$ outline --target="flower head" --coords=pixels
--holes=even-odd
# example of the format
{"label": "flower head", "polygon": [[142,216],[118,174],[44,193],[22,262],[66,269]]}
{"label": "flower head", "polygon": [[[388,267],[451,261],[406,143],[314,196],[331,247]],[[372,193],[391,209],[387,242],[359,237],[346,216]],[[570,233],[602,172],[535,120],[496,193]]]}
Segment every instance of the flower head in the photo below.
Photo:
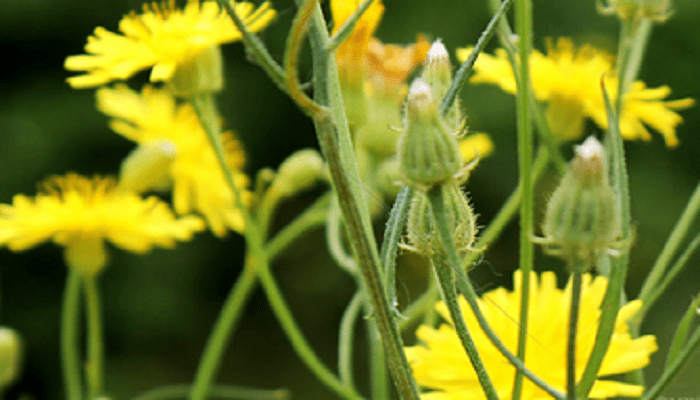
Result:
{"label": "flower head", "polygon": [[[180,215],[196,211],[203,215],[214,233],[223,236],[228,228],[241,232],[243,228],[243,217],[240,210],[236,205],[235,195],[229,188],[204,130],[193,108],[188,104],[179,104],[173,96],[167,91],[146,86],[140,94],[131,90],[125,85],[118,85],[113,88],[102,88],[97,91],[97,106],[102,112],[111,117],[110,126],[115,132],[137,143],[142,147],[166,143],[173,154],[165,169],[165,178],[173,188],[173,201],[175,211]],[[227,133],[223,136],[228,165],[234,173],[234,180],[243,195],[241,199],[245,205],[251,196],[245,189],[249,182],[248,177],[240,171],[244,163],[244,153],[239,142],[233,138],[232,133]],[[141,190],[154,189],[163,185],[152,185],[138,188]],[[146,165],[147,162],[136,163]]]}
{"label": "flower head", "polygon": [[[547,272],[542,274],[539,283],[533,272],[530,277],[530,306],[534,312],[529,313],[525,363],[530,370],[556,389],[563,391],[566,385],[566,362],[567,334],[571,293],[570,283],[564,291],[557,289],[555,273]],[[474,371],[452,324],[442,324],[438,329],[422,325],[415,334],[423,344],[405,349],[409,360],[419,384],[434,391],[423,395],[421,399],[438,400],[485,398]],[[632,339],[626,321],[639,310],[642,302],[635,300],[620,308],[610,344],[599,372],[599,376],[615,375],[641,368],[649,363],[649,357],[657,348],[654,335]],[[501,287],[486,294],[478,302],[489,323],[512,353],[517,350],[521,286],[521,271],[514,273],[515,291],[509,292]],[[608,283],[604,277],[584,276],[576,345],[576,369],[579,379],[584,370],[595,341],[601,304]],[[512,397],[515,369],[492,344],[483,332],[465,300],[459,300],[467,325],[501,400]],[[641,395],[644,387],[610,380],[597,379],[590,394],[591,398],[629,397]],[[522,399],[548,399],[552,397],[526,379],[523,388]],[[438,303],[437,309],[446,320],[450,321],[449,313],[444,303]]]}
{"label": "flower head", "polygon": [[[555,44],[549,40],[547,56],[534,50],[529,59],[533,91],[537,99],[548,104],[547,120],[554,134],[562,140],[571,140],[583,136],[585,118],[590,118],[605,130],[608,126],[606,110],[600,84],[601,77],[606,76],[606,88],[614,100],[617,96],[618,77],[608,75],[614,66],[609,55],[591,46],[584,46],[576,51],[571,39],[561,38]],[[694,99],[664,101],[671,93],[670,87],[647,88],[644,82],[635,80],[625,94],[620,121],[620,128],[623,138],[630,140],[650,140],[651,136],[646,126],[653,128],[663,135],[667,146],[672,147],[677,146],[676,128],[684,119],[676,112],[694,105]],[[475,74],[470,81],[476,83],[486,83],[498,85],[505,91],[514,94],[517,90],[514,76],[505,51],[500,48],[494,56],[481,53],[475,65]],[[463,60],[468,56],[470,49],[459,49],[457,57]]]}
{"label": "flower head", "polygon": [[15,196],[12,205],[0,203],[0,244],[14,251],[26,250],[44,241],[51,240],[65,247],[65,258],[68,266],[88,275],[94,275],[104,267],[107,258],[104,241],[108,240],[120,248],[141,254],[145,253],[155,246],[172,248],[176,240],[183,241],[189,240],[195,232],[203,229],[204,225],[199,218],[189,215],[177,220],[168,205],[155,197],[143,198],[134,193],[117,190],[115,179],[96,177],[92,179],[72,174],[50,178],[40,186],[40,191],[34,199],[20,194]]}
{"label": "flower head", "polygon": [[[242,35],[225,12],[224,14],[216,2],[208,1],[201,4],[199,0],[189,0],[183,9],[177,9],[173,0],[167,3],[145,5],[141,14],[131,13],[123,17],[119,24],[121,34],[111,32],[101,27],[96,28],[93,35],[89,37],[85,47],[86,55],[69,56],[65,62],[65,69],[72,71],[85,71],[85,74],[66,79],[73,88],[86,88],[98,86],[116,80],[126,80],[138,71],[153,67],[149,78],[152,82],[169,80],[175,73],[178,67],[193,61],[202,51],[221,44],[239,40]],[[276,14],[270,7],[270,3],[264,3],[256,9],[251,2],[234,3],[234,9],[251,31],[256,32],[267,26]]]}
{"label": "flower head", "polygon": [[[380,0],[375,0],[371,6],[366,10],[356,24],[351,34],[344,42],[340,44],[336,51],[336,58],[342,76],[349,82],[361,82],[363,78],[363,70],[366,53],[369,42],[378,26],[384,11],[384,7]],[[334,35],[338,30],[352,15],[360,6],[360,0],[331,0],[330,5],[334,27],[333,31]]]}

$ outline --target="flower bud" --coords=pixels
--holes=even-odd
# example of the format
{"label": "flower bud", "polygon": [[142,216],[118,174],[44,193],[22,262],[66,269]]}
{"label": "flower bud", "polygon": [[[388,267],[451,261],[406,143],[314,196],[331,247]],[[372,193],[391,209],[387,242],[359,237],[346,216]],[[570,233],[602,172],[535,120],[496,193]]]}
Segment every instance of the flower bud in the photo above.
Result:
{"label": "flower bud", "polygon": [[278,173],[274,181],[273,186],[280,198],[290,197],[297,193],[308,189],[316,183],[325,173],[323,160],[318,152],[312,149],[305,149],[295,152],[282,162],[279,168]]}
{"label": "flower bud", "polygon": [[412,84],[408,95],[405,114],[406,124],[406,130],[401,137],[398,149],[401,172],[405,179],[411,184],[426,187],[451,179],[459,170],[462,165],[462,160],[457,141],[455,137],[448,129],[439,114],[439,106],[433,94],[431,87],[422,79],[418,78]]}
{"label": "flower bud", "polygon": [[[440,104],[444,98],[452,84],[453,80],[452,67],[447,50],[440,40],[436,40],[431,47],[424,62],[424,68],[422,76],[423,80],[432,88],[436,101]],[[449,128],[455,131],[459,128],[462,120],[459,103],[457,98],[445,117],[445,121]]]}
{"label": "flower bud", "polygon": [[621,230],[621,221],[613,190],[608,181],[605,152],[600,142],[593,137],[589,137],[583,144],[575,148],[576,154],[561,182],[554,192],[548,204],[543,227],[546,243],[555,246],[553,252],[570,261],[574,258],[584,261],[591,261],[602,251],[609,248],[618,241]]}
{"label": "flower bud", "polygon": [[608,0],[607,5],[603,6],[599,5],[599,11],[604,14],[617,14],[620,19],[627,20],[642,17],[648,18],[657,22],[664,22],[672,13],[671,0]]}
{"label": "flower bud", "polygon": [[[444,204],[447,216],[451,223],[451,228],[454,233],[455,244],[460,254],[464,256],[471,250],[477,232],[475,215],[466,196],[456,183],[452,182],[442,185]],[[407,223],[407,237],[409,246],[420,254],[428,256],[440,251],[442,245],[435,227],[435,222],[427,193],[423,191],[417,191],[412,202]]]}
{"label": "flower bud", "polygon": [[0,327],[0,389],[4,389],[14,382],[18,377],[21,369],[22,345],[19,335],[15,330],[8,328]]}
{"label": "flower bud", "polygon": [[215,93],[220,91],[223,87],[223,64],[221,51],[219,45],[214,45],[200,51],[187,62],[177,65],[176,69],[172,77],[168,82],[168,86],[174,95],[183,98],[205,93]]}

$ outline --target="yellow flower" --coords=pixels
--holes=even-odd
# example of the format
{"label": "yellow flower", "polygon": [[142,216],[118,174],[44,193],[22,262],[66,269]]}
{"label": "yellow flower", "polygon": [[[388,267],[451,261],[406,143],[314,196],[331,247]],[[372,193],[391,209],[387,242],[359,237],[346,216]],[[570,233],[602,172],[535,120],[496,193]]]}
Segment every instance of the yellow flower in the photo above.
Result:
{"label": "yellow flower", "polygon": [[50,178],[40,186],[41,190],[34,199],[20,194],[14,197],[12,205],[0,204],[0,243],[13,251],[23,251],[50,239],[65,247],[65,258],[68,266],[90,276],[95,275],[105,266],[107,258],[104,241],[108,240],[118,247],[140,254],[146,253],[154,246],[172,248],[176,240],[183,241],[190,240],[194,232],[204,229],[204,225],[199,218],[190,215],[177,220],[168,205],[155,197],[143,198],[134,193],[115,190],[115,179],[96,177],[91,179],[72,174]]}
{"label": "yellow flower", "polygon": [[[614,100],[617,96],[618,78],[609,75],[613,68],[613,63],[609,55],[588,45],[576,50],[570,39],[561,38],[554,44],[548,40],[547,56],[534,50],[529,59],[532,85],[536,98],[540,101],[548,103],[547,120],[554,134],[562,140],[572,140],[583,136],[585,118],[591,118],[603,129],[608,128],[607,116],[600,83],[602,77],[606,75],[606,89]],[[677,146],[676,127],[684,119],[674,111],[688,108],[694,104],[693,98],[673,101],[663,101],[672,93],[669,87],[647,88],[643,81],[635,81],[625,95],[620,121],[620,127],[623,138],[631,140],[650,140],[651,136],[645,125],[654,129],[663,135],[667,146],[672,147]],[[486,83],[498,85],[504,91],[514,94],[517,90],[514,76],[505,51],[499,48],[494,56],[481,53],[475,65],[475,74],[470,80],[475,83]],[[461,49],[456,53],[463,62],[472,49]]]}
{"label": "yellow flower", "polygon": [[[73,88],[86,88],[98,86],[116,80],[126,80],[137,72],[152,67],[150,78],[152,82],[169,80],[174,74],[178,66],[192,61],[201,52],[217,45],[239,40],[242,36],[226,13],[221,11],[218,4],[213,1],[207,1],[202,4],[197,0],[189,0],[183,10],[176,9],[174,0],[167,3],[144,5],[142,14],[131,13],[123,17],[119,24],[120,34],[111,32],[101,27],[96,28],[93,35],[89,37],[84,51],[89,54],[70,56],[65,61],[65,69],[72,71],[85,71],[85,74],[66,79]],[[270,7],[270,3],[264,3],[256,9],[251,2],[234,3],[235,10],[250,30],[256,32],[267,26],[276,14]]]}
{"label": "yellow flower", "polygon": [[[530,279],[530,308],[525,363],[530,370],[557,390],[564,391],[566,386],[566,355],[570,301],[570,283],[564,291],[556,288],[556,278],[553,272],[544,272],[539,283],[532,272]],[[443,324],[437,329],[427,326],[419,327],[416,334],[423,345],[406,348],[407,355],[418,383],[433,391],[420,397],[427,400],[486,399],[470,362],[452,325]],[[616,375],[644,367],[648,364],[650,354],[657,350],[655,337],[650,335],[633,339],[629,333],[627,322],[639,309],[642,303],[638,299],[622,306],[616,321],[613,335],[598,376]],[[517,352],[521,283],[521,270],[514,273],[515,290],[510,292],[500,288],[485,294],[479,301],[481,309],[491,326],[511,352]],[[607,280],[601,276],[595,279],[586,274],[584,278],[576,346],[576,373],[581,377],[595,341],[601,304],[607,285]],[[491,343],[480,328],[466,301],[460,297],[460,304],[469,330],[472,335],[487,370],[501,399],[512,398],[515,369]],[[590,398],[632,397],[641,395],[644,387],[610,380],[597,379],[590,394]],[[551,399],[549,395],[525,378],[522,399]],[[448,308],[441,302],[436,306],[442,316],[450,322]]]}
{"label": "yellow flower", "polygon": [[[371,6],[364,12],[362,16],[357,22],[352,32],[341,45],[337,48],[335,53],[341,77],[348,82],[360,83],[364,78],[364,73],[363,71],[368,44],[378,26],[384,11],[384,7],[380,0],[375,0]],[[359,8],[361,0],[332,0],[330,4],[334,28],[332,33],[335,34],[338,30],[353,13]]]}
{"label": "yellow flower", "polygon": [[[102,88],[97,91],[97,106],[100,111],[113,118],[110,122],[110,129],[143,147],[166,143],[172,150],[173,155],[168,164],[165,173],[173,187],[173,202],[175,211],[181,215],[196,211],[204,216],[213,232],[219,236],[223,236],[228,228],[242,233],[244,225],[242,213],[236,206],[234,194],[229,188],[204,130],[192,106],[187,103],[178,104],[173,96],[167,91],[146,86],[140,94],[131,90],[125,85],[121,84],[111,88]],[[233,138],[231,133],[226,133],[223,138],[229,167],[234,173],[235,182],[243,194],[243,203],[248,204],[251,194],[245,190],[249,183],[248,177],[240,171],[244,163],[244,154],[239,142]],[[143,187],[138,187],[138,191],[163,187],[154,183]],[[135,175],[148,175],[145,171]]]}

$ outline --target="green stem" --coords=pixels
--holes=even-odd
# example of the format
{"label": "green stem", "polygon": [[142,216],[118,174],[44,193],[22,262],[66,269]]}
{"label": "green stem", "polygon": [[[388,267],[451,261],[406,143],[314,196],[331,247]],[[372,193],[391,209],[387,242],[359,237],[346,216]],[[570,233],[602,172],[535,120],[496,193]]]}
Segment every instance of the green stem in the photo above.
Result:
{"label": "green stem", "polygon": [[88,360],[86,366],[86,371],[88,386],[88,399],[92,400],[98,398],[103,390],[104,359],[103,354],[103,330],[101,316],[101,303],[98,289],[95,277],[87,277],[83,280],[87,314],[88,336]]}
{"label": "green stem", "polygon": [[685,363],[696,348],[700,346],[700,328],[696,328],[694,333],[683,350],[669,367],[665,369],[662,375],[652,388],[647,391],[641,399],[642,400],[649,400],[658,399],[662,391],[671,381],[674,376],[678,373],[680,369]]}
{"label": "green stem", "polygon": [[252,55],[252,59],[265,71],[274,84],[283,91],[287,90],[285,83],[286,79],[285,74],[282,68],[272,57],[265,46],[256,35],[249,31],[244,23],[236,13],[230,1],[224,0],[217,0],[220,6],[224,8],[233,21],[237,28],[242,33],[242,40],[248,53]]}
{"label": "green stem", "polygon": [[82,399],[82,390],[80,360],[80,354],[78,337],[80,290],[82,278],[77,272],[69,269],[69,272],[64,293],[62,311],[61,334],[61,348],[62,362],[66,399],[75,400]]}
{"label": "green stem", "polygon": [[582,269],[580,265],[572,265],[572,285],[568,335],[566,364],[567,378],[566,384],[567,388],[567,400],[577,400],[576,389],[576,339],[577,335],[581,295],[582,277]]}
{"label": "green stem", "polygon": [[682,270],[693,254],[700,246],[700,234],[694,238],[686,249],[681,255],[675,264],[670,268],[668,273],[664,277],[660,284],[649,294],[643,302],[642,307],[636,316],[640,321],[644,319],[644,317],[650,308],[661,296],[666,290],[672,282]]}
{"label": "green stem", "polygon": [[700,297],[696,297],[689,305],[684,315],[679,323],[669,346],[666,361],[664,367],[666,369],[671,367],[684,348],[690,331],[690,327],[694,324],[698,316],[698,307],[700,307]]}
{"label": "green stem", "polygon": [[[291,343],[292,347],[300,358],[319,380],[338,395],[343,398],[350,399],[356,399],[362,397],[353,389],[343,384],[339,380],[319,359],[305,338],[293,317],[291,311],[283,297],[280,290],[271,273],[266,259],[263,254],[262,258],[258,259],[258,274],[262,287],[266,294],[270,305],[285,334]],[[259,256],[258,251],[251,250],[253,257]]]}
{"label": "green stem", "polygon": [[[692,195],[663,248],[646,278],[639,295],[639,299],[646,304],[654,290],[659,284],[670,262],[685,238],[692,224],[695,220],[700,210],[700,185],[698,185]],[[643,315],[634,318],[635,325],[639,325],[643,319]]]}
{"label": "green stem", "polygon": [[491,327],[479,308],[478,297],[465,271],[464,266],[456,249],[449,222],[446,217],[446,213],[444,209],[441,190],[431,190],[428,194],[433,210],[433,214],[438,232],[449,263],[455,273],[457,286],[468,302],[481,328],[493,344],[516,369],[520,371],[535,384],[557,399],[564,400],[565,396],[555,389],[551,387],[543,380],[527,369],[525,365],[521,359],[511,353]]}
{"label": "green stem", "polygon": [[310,34],[314,75],[315,100],[320,104],[329,106],[332,116],[322,112],[315,115],[314,120],[320,146],[328,163],[334,187],[338,196],[341,210],[355,254],[364,284],[385,350],[389,367],[396,385],[400,398],[418,400],[418,391],[405,355],[402,342],[383,284],[384,280],[381,274],[381,265],[368,211],[363,196],[360,177],[355,158],[339,82],[335,57],[325,51],[325,45],[328,41],[327,26],[316,0],[306,0],[302,7],[314,7],[313,28]]}
{"label": "green stem", "polygon": [[[536,128],[540,138],[549,151],[549,158],[561,175],[565,172],[567,164],[559,150],[559,144],[549,128],[543,113],[542,108],[538,103],[533,90],[529,91],[530,107]],[[516,84],[519,84],[518,75],[514,72],[518,70],[518,59],[517,52],[511,40],[513,33],[508,23],[507,18],[504,16],[500,19],[498,27],[499,39],[502,46],[505,50],[516,80]],[[489,0],[489,4],[492,12],[496,12],[500,4],[499,0]]]}
{"label": "green stem", "polygon": [[269,260],[275,260],[279,255],[283,251],[287,248],[298,238],[305,233],[314,228],[322,225],[326,222],[328,213],[327,209],[330,197],[328,193],[321,197],[313,204],[280,231],[267,242],[265,249]]}
{"label": "green stem", "polygon": [[[624,284],[626,279],[627,270],[626,264],[621,267],[610,270],[610,278],[607,289],[601,308],[601,315],[599,319],[599,324],[594,345],[586,367],[576,388],[578,397],[582,399],[587,399],[589,393],[592,388],[606,353],[613,334],[617,317],[622,301]],[[603,259],[609,263],[608,256],[603,256],[607,258]],[[601,262],[599,262],[597,267],[601,267]]]}
{"label": "green stem", "polygon": [[402,331],[407,328],[430,309],[434,308],[436,300],[439,295],[439,288],[435,285],[431,284],[425,292],[409,306],[406,309],[403,314],[403,318],[400,322],[399,326]]}
{"label": "green stem", "polygon": [[473,68],[473,66],[479,54],[483,50],[490,40],[495,32],[498,21],[503,17],[513,3],[513,0],[504,0],[477,41],[476,45],[467,59],[461,65],[455,74],[453,82],[445,96],[442,100],[440,111],[442,115],[446,115],[454,102],[460,89],[466,81]]}
{"label": "green stem", "polygon": [[[263,400],[287,400],[292,398],[288,390],[284,389],[268,390],[244,387],[219,385],[212,385],[209,391],[211,397],[230,399]],[[133,400],[154,400],[180,398],[186,397],[191,391],[192,386],[185,384],[179,385],[170,385],[152,389],[132,399]]]}
{"label": "green stem", "polygon": [[338,358],[338,367],[340,380],[345,386],[354,387],[353,368],[353,348],[354,334],[357,320],[362,309],[362,294],[359,290],[353,297],[347,307],[341,319],[339,335]]}
{"label": "green stem", "polygon": [[[369,361],[370,373],[371,399],[390,399],[390,381],[387,371],[386,354],[383,347],[381,338],[379,334],[377,326],[372,319],[368,319],[366,326],[370,351],[370,363]],[[367,311],[370,312],[370,307],[367,307]]]}
{"label": "green stem", "polygon": [[347,252],[343,243],[343,229],[339,207],[336,200],[331,205],[327,215],[326,226],[326,241],[330,255],[336,263],[339,266],[351,275],[356,277],[357,271],[357,265],[352,255]]}
{"label": "green stem", "polygon": [[326,45],[326,51],[330,53],[335,51],[335,50],[352,32],[356,24],[364,13],[376,0],[365,0],[357,9],[343,24],[329,40]]}
{"label": "green stem", "polygon": [[256,284],[256,267],[248,256],[242,273],[230,291],[224,304],[203,352],[191,390],[190,399],[195,400],[206,399],[221,364],[222,358],[239,320],[247,300]]}
{"label": "green stem", "polygon": [[[499,396],[491,380],[480,356],[477,348],[465,322],[458,300],[454,280],[454,275],[448,261],[441,255],[434,255],[431,260],[435,271],[437,275],[442,295],[450,313],[454,327],[460,339],[487,399],[492,400],[498,400]],[[441,190],[441,188],[436,188],[435,190]],[[459,264],[457,268],[462,268]]]}
{"label": "green stem", "polygon": [[[533,269],[534,257],[534,245],[531,239],[533,234],[534,218],[533,184],[532,169],[533,145],[532,125],[530,109],[530,100],[531,86],[529,74],[529,58],[532,48],[532,0],[517,0],[515,10],[516,32],[519,38],[519,54],[520,64],[518,69],[519,83],[517,94],[517,119],[519,172],[522,195],[520,211],[520,254],[519,267],[522,272],[522,293],[520,313],[520,324],[518,338],[518,357],[524,361],[526,352],[527,334],[527,326],[529,307],[529,293],[530,273]],[[521,372],[516,372],[513,395],[514,400],[520,400],[522,389],[522,376]]]}
{"label": "green stem", "polygon": [[413,189],[405,185],[398,193],[386,224],[382,245],[380,251],[382,263],[384,267],[386,280],[385,287],[386,286],[391,306],[396,309],[398,303],[396,293],[396,259],[398,251],[398,245],[401,239],[408,215],[413,195]]}

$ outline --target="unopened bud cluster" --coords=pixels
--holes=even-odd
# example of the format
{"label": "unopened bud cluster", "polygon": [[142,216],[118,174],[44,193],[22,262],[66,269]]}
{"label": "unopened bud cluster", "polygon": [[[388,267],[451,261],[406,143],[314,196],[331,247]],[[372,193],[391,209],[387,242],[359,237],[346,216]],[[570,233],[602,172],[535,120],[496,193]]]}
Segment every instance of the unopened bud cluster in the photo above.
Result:
{"label": "unopened bud cluster", "polygon": [[648,18],[657,22],[664,22],[672,13],[671,0],[608,0],[606,5],[599,5],[599,10],[605,14],[617,14],[620,19],[625,20],[635,19],[641,17]]}
{"label": "unopened bud cluster", "polygon": [[443,206],[454,237],[455,245],[463,255],[472,248],[476,232],[476,218],[467,198],[459,186],[458,178],[464,167],[464,162],[458,145],[456,128],[459,123],[459,106],[452,106],[447,116],[440,115],[440,102],[452,84],[452,70],[447,52],[441,42],[437,41],[433,45],[428,54],[423,75],[414,81],[409,90],[405,110],[405,130],[400,140],[398,149],[399,167],[405,181],[417,189],[410,209],[407,229],[408,246],[422,255],[432,255],[440,252],[442,245],[437,234],[435,221],[427,192],[432,189],[442,191]]}
{"label": "unopened bud cluster", "polygon": [[546,243],[551,246],[552,253],[560,256],[568,261],[592,262],[598,255],[618,242],[621,230],[621,221],[614,193],[608,179],[605,152],[600,142],[590,136],[583,144],[575,148],[576,154],[561,182],[552,195],[547,207],[543,228]]}

